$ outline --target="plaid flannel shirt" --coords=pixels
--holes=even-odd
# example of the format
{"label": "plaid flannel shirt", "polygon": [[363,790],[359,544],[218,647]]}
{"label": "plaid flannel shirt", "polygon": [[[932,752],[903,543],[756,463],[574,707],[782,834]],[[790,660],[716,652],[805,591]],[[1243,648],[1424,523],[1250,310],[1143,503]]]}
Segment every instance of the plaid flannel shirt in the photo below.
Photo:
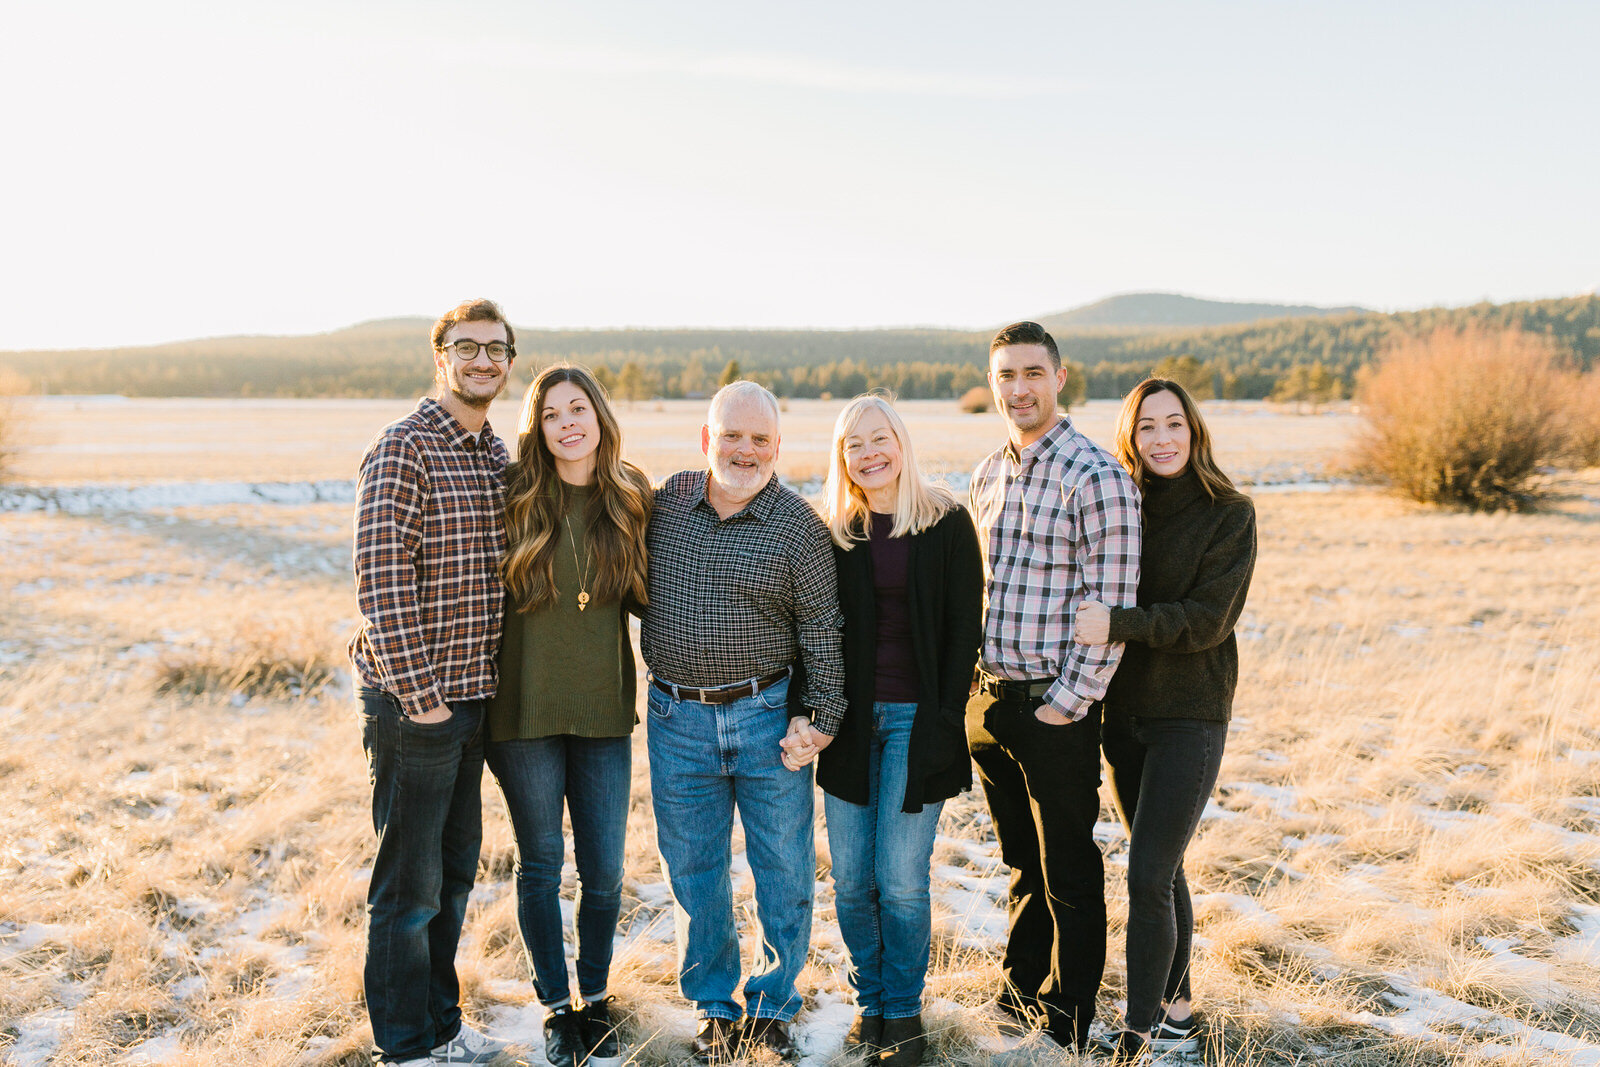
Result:
{"label": "plaid flannel shirt", "polygon": [[978,464],[970,486],[970,501],[984,551],[986,602],[981,666],[996,677],[1014,681],[1056,679],[1043,699],[1057,710],[1078,720],[1104,694],[1122,654],[1122,643],[1094,646],[1078,645],[1071,640],[1074,615],[1081,601],[1092,598],[1114,608],[1135,605],[1141,548],[1140,496],[1131,478],[1114,457],[1076,430],[1064,414],[1043,436],[1018,452],[1010,442]]}
{"label": "plaid flannel shirt", "polygon": [[498,567],[507,547],[503,516],[507,448],[487,423],[477,436],[468,432],[434,398],[427,398],[408,416],[383,430],[364,454],[357,483],[354,559],[356,593],[363,621],[350,642],[349,654],[363,685],[391,693],[409,716],[426,713],[444,702],[492,698],[496,688],[496,659],[501,632],[504,593]]}

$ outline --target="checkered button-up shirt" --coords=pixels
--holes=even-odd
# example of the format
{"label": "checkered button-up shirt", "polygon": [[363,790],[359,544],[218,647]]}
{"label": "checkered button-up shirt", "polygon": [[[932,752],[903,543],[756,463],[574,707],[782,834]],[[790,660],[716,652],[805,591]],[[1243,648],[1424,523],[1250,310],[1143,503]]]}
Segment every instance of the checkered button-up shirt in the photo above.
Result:
{"label": "checkered button-up shirt", "polygon": [[503,587],[498,568],[507,546],[503,517],[507,448],[487,424],[475,436],[460,425],[436,399],[427,398],[407,417],[382,430],[363,456],[357,483],[354,558],[356,593],[362,621],[348,648],[362,684],[391,693],[409,715],[424,714],[445,702],[492,698],[496,688],[496,658],[502,628]]}
{"label": "checkered button-up shirt", "polygon": [[667,479],[657,490],[648,532],[650,601],[642,621],[641,652],[652,673],[666,682],[698,688],[719,688],[775,673],[798,663],[804,668],[802,704],[822,733],[835,735],[844,715],[842,637],[843,616],[839,606],[831,540],[819,516],[802,498],[780,485],[775,477],[739,512],[723,520],[706,498],[707,471],[682,471]]}
{"label": "checkered button-up shirt", "polygon": [[1122,644],[1083,646],[1072,642],[1073,618],[1080,603],[1090,598],[1114,607],[1135,605],[1141,546],[1140,496],[1131,478],[1114,457],[1075,429],[1065,415],[1039,439],[1019,451],[1010,443],[978,463],[970,488],[971,504],[984,550],[986,603],[981,665],[996,677],[1016,681],[1055,678],[1044,701],[1077,720],[1104,694],[1122,654]]}

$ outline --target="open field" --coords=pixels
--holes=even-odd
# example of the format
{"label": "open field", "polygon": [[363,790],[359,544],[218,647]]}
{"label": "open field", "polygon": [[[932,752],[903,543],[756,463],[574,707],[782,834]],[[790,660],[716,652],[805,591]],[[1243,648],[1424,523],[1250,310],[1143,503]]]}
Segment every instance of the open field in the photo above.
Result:
{"label": "open field", "polygon": [[[270,482],[352,478],[365,445],[381,427],[409,412],[414,400],[244,400],[28,397],[13,401],[25,425],[13,477],[24,483],[52,485],[88,482],[132,484],[201,479]],[[1321,463],[1342,448],[1356,422],[1345,407],[1314,417],[1286,416],[1262,402],[1211,402],[1206,409],[1217,436],[1224,465],[1257,481],[1293,481],[1320,474]],[[627,455],[657,478],[700,462],[697,431],[706,407],[701,401],[669,400],[620,405]],[[961,414],[953,400],[923,400],[900,404],[926,466],[938,472],[969,472],[977,457],[1001,443],[1004,433],[997,416]],[[816,400],[786,400],[779,473],[798,482],[822,473],[833,422],[842,403]],[[1109,440],[1118,407],[1116,401],[1091,401],[1074,410],[1075,421],[1098,440]],[[520,404],[515,399],[501,399],[491,410],[491,424],[513,445]]]}
{"label": "open field", "polygon": [[[1220,786],[1189,857],[1198,913],[1196,980],[1208,1064],[1600,1063],[1600,637],[1600,471],[1551,476],[1551,503],[1535,514],[1476,516],[1430,511],[1356,487],[1260,493],[1261,561],[1241,632],[1242,682]],[[11,814],[0,829],[0,1063],[367,1064],[360,975],[364,890],[372,843],[359,738],[341,647],[356,615],[349,587],[348,504],[138,504],[73,513],[0,513],[0,803]],[[50,401],[30,401],[34,439],[18,473],[33,482],[347,479],[366,439],[410,404],[391,402]],[[1005,885],[980,800],[970,794],[948,805],[936,857],[936,945],[928,998],[939,1063],[1060,1062],[1048,1049],[1002,1038],[985,1004],[995,987]],[[630,1010],[635,1063],[678,1063],[693,1021],[673,987],[670,902],[655,853],[641,730],[637,746],[625,923],[614,988]],[[515,934],[511,839],[494,786],[486,781],[486,842],[461,960],[470,1015],[494,1034],[523,1041],[538,1064],[539,1018]],[[1345,414],[1295,420],[1249,404],[1206,407],[1228,468],[1268,482],[1293,469],[1313,473],[1342,447],[1354,420]],[[851,1014],[819,825],[819,904],[799,1037],[812,1067],[833,1061]],[[906,406],[913,432],[931,467],[960,472],[1000,437],[998,420],[929,401]],[[656,475],[692,462],[700,406],[681,402],[622,411],[631,454]],[[818,474],[835,404],[791,402],[781,467],[799,481]],[[1122,913],[1121,837],[1108,812],[1102,827],[1112,916]],[[1114,920],[1103,1013],[1113,1019],[1121,987],[1121,920]],[[1115,405],[1089,403],[1078,421],[1104,441]]]}

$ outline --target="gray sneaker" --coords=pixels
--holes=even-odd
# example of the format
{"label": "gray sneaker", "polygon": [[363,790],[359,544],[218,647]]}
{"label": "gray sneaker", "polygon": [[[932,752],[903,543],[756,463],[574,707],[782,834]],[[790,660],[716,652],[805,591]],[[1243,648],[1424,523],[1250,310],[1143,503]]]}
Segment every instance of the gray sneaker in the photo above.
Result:
{"label": "gray sneaker", "polygon": [[508,1047],[507,1043],[489,1037],[477,1031],[463,1022],[457,1035],[449,1041],[431,1050],[431,1061],[435,1064],[489,1064],[498,1058]]}

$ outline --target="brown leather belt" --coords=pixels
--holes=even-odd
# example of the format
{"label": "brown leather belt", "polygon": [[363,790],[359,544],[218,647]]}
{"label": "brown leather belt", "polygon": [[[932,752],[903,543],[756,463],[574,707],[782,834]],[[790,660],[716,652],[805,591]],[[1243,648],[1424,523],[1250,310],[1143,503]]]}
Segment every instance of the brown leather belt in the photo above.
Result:
{"label": "brown leather belt", "polygon": [[789,667],[772,674],[734,685],[712,688],[696,688],[674,685],[652,675],[650,680],[653,686],[677,699],[715,705],[724,704],[755,695],[789,677],[791,672]]}
{"label": "brown leather belt", "polygon": [[1056,682],[1054,678],[1024,681],[1014,681],[1002,679],[984,672],[979,673],[979,686],[980,690],[1002,700],[1015,701],[1019,702],[1042,699]]}

